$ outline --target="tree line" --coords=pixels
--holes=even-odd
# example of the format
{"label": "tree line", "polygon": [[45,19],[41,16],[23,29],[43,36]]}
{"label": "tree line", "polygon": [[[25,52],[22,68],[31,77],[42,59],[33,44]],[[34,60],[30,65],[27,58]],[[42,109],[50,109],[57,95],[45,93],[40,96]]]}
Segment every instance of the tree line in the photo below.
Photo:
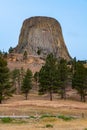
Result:
{"label": "tree line", "polygon": [[[75,58],[68,62],[64,59],[56,59],[56,58],[53,54],[49,54],[46,59],[45,65],[43,65],[39,72],[37,72],[33,75],[30,69],[26,69],[28,70],[26,72],[23,68],[19,69],[14,69],[11,73],[7,66],[7,62],[5,58],[0,55],[0,102],[1,104],[3,100],[7,99],[13,95],[13,93],[18,94],[24,94],[26,100],[27,100],[29,92],[33,87],[33,82],[36,82],[36,86],[38,87],[38,93],[40,94],[44,94],[49,93],[49,98],[52,102],[53,98],[53,93],[57,93],[60,95],[61,99],[66,99],[66,97],[67,87],[71,87],[71,89],[75,89],[78,93],[81,99],[81,101],[86,101],[87,91],[87,69],[82,62],[78,61],[76,61],[76,58]],[[68,84],[70,83],[71,85]]]}

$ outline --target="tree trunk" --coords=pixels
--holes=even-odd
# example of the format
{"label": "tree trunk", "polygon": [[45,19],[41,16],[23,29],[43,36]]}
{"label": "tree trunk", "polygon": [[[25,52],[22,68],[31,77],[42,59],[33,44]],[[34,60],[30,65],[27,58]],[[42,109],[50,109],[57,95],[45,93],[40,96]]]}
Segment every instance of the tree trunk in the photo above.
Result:
{"label": "tree trunk", "polygon": [[84,93],[83,96],[83,102],[86,102],[85,95]]}
{"label": "tree trunk", "polygon": [[26,101],[28,98],[28,94],[26,92],[25,97]]}
{"label": "tree trunk", "polygon": [[19,78],[18,80],[18,94],[22,93],[21,92],[21,83]]}
{"label": "tree trunk", "polygon": [[83,99],[83,97],[81,93],[81,102]]}
{"label": "tree trunk", "polygon": [[61,92],[61,99],[64,99],[63,94],[63,92]]}
{"label": "tree trunk", "polygon": [[53,98],[52,95],[52,90],[50,90],[50,100],[51,102]]}
{"label": "tree trunk", "polygon": [[65,88],[61,88],[61,99],[66,99],[66,92]]}
{"label": "tree trunk", "polygon": [[0,100],[0,104],[2,104],[2,100]]}
{"label": "tree trunk", "polygon": [[2,104],[2,92],[0,92],[0,104]]}

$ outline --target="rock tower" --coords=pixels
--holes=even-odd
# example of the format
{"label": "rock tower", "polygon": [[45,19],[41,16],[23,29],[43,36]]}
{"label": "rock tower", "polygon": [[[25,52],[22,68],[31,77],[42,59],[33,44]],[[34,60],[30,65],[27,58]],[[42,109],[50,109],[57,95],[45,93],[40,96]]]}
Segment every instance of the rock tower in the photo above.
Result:
{"label": "rock tower", "polygon": [[34,55],[37,56],[46,57],[49,53],[53,53],[57,58],[61,58],[61,57],[65,59],[70,60],[71,58],[69,54],[63,38],[62,31],[60,24],[57,20],[53,18],[47,17],[37,16],[39,17],[33,17],[26,19],[23,23],[20,34],[19,39],[19,41],[17,47],[15,48],[15,52],[18,53],[24,53],[24,51],[28,51],[26,52],[30,55]]}

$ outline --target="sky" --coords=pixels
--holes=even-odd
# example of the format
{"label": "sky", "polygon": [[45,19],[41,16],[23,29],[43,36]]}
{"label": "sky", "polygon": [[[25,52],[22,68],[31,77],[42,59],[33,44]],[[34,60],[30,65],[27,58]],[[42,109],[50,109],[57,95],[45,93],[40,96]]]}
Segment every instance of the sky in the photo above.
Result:
{"label": "sky", "polygon": [[16,46],[18,43],[19,36],[23,21],[27,18],[34,16],[46,16],[55,18],[61,24],[64,40],[70,54],[72,58],[76,57],[79,60],[87,60],[87,0],[0,0],[0,50],[3,51],[9,51],[7,50],[11,47],[16,47]]}

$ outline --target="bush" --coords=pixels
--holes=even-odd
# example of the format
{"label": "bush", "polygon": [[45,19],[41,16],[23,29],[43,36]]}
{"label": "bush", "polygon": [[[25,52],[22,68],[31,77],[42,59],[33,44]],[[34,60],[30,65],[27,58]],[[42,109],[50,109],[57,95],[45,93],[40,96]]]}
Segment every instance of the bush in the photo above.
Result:
{"label": "bush", "polygon": [[74,117],[68,116],[60,115],[57,117],[66,121],[68,121],[74,119]]}
{"label": "bush", "polygon": [[53,125],[51,124],[46,124],[46,128],[53,128]]}
{"label": "bush", "polygon": [[4,123],[11,123],[12,121],[13,120],[9,117],[5,117],[0,120]]}
{"label": "bush", "polygon": [[41,49],[39,47],[37,53],[39,56],[41,53]]}
{"label": "bush", "polygon": [[37,118],[35,116],[31,116],[28,118],[33,118],[31,119]]}
{"label": "bush", "polygon": [[52,117],[56,117],[56,116],[48,114],[44,114],[39,118],[47,118]]}

